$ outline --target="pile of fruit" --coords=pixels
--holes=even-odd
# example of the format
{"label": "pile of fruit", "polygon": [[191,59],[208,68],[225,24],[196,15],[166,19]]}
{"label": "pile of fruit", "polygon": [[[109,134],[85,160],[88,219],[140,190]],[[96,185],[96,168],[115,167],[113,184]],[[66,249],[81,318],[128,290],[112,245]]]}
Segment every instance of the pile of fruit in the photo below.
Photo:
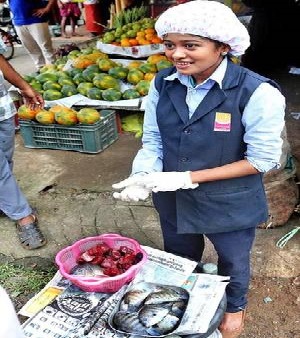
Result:
{"label": "pile of fruit", "polygon": [[161,44],[162,40],[158,37],[154,27],[156,19],[148,17],[149,8],[143,5],[139,7],[134,7],[130,9],[121,10],[118,14],[113,17],[111,29],[104,34],[100,41],[106,44],[113,44],[117,46],[127,47],[143,45],[156,44]]}
{"label": "pile of fruit", "polygon": [[32,120],[40,123],[46,125],[53,124],[57,124],[69,126],[79,124],[77,123],[88,125],[93,124],[97,122],[101,119],[101,112],[100,112],[93,108],[83,108],[78,111],[61,105],[56,105],[48,109],[38,109],[34,110],[25,105],[21,105],[18,110],[18,118],[26,120]]}
{"label": "pile of fruit", "polygon": [[[47,65],[42,68],[39,73],[24,76],[24,79],[36,90],[43,95],[43,98],[48,101],[56,100],[74,95],[79,93],[91,99],[99,100],[112,101],[132,99],[147,95],[148,93],[150,82],[155,75],[157,71],[172,65],[164,56],[160,54],[149,56],[146,62],[138,61],[131,61],[126,66],[111,59],[107,55],[96,49],[91,48],[87,48],[79,51],[75,50],[71,51],[68,55],[59,59],[52,65]],[[72,67],[68,70],[62,70],[68,60],[72,60]]]}
{"label": "pile of fruit", "polygon": [[127,24],[109,31],[104,34],[101,40],[101,42],[108,44],[113,44],[117,46],[128,47],[143,45],[156,44],[161,44],[162,40],[158,37],[156,32],[154,28],[155,19],[149,18],[143,18],[136,22]]}

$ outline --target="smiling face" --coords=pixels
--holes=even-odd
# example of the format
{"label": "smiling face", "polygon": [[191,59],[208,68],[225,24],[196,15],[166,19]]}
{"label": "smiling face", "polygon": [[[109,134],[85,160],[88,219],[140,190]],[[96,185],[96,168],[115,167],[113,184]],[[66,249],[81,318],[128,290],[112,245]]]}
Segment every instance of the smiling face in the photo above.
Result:
{"label": "smiling face", "polygon": [[223,52],[228,52],[229,48],[227,45],[194,35],[187,34],[169,33],[164,36],[163,41],[165,48],[165,54],[169,60],[173,63],[179,73],[192,76],[197,84],[201,83],[211,75],[223,60],[224,56],[221,56]]}

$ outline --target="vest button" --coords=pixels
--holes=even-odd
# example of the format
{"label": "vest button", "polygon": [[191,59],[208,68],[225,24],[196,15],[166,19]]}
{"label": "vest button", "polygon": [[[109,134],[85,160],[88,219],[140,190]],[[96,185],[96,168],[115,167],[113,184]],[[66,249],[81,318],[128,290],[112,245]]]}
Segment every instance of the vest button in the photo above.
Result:
{"label": "vest button", "polygon": [[191,134],[191,130],[192,129],[188,128],[184,130],[184,133],[187,134]]}
{"label": "vest button", "polygon": [[189,159],[187,157],[183,157],[182,159],[181,157],[181,162],[187,162]]}

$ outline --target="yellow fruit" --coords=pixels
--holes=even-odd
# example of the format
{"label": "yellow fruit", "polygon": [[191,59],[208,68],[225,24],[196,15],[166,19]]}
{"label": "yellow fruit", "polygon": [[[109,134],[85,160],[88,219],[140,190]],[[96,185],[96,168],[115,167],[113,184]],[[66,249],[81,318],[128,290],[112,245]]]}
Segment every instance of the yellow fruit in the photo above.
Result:
{"label": "yellow fruit", "polygon": [[36,114],[41,110],[34,110],[30,108],[24,104],[25,105],[21,105],[18,110],[18,117],[21,119],[27,119],[31,120],[35,119]]}
{"label": "yellow fruit", "polygon": [[52,111],[42,110],[40,112],[36,114],[35,118],[39,123],[44,124],[51,124],[55,123],[55,115]]}

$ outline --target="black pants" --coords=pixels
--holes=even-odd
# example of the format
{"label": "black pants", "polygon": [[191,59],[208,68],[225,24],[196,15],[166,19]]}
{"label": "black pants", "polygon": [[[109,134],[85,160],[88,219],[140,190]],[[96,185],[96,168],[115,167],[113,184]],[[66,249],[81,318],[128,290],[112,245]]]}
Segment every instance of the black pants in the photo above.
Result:
{"label": "black pants", "polygon": [[[250,253],[255,236],[255,227],[238,231],[209,234],[205,235],[212,243],[218,255],[218,275],[230,276],[230,282],[226,288],[227,304],[227,312],[236,312],[246,307],[247,303],[247,294],[249,286],[250,276]],[[192,259],[200,262],[204,249],[204,235],[202,234],[177,234],[176,202],[174,193],[164,193],[162,194],[153,194],[153,202],[159,214],[163,237],[165,251]]]}

